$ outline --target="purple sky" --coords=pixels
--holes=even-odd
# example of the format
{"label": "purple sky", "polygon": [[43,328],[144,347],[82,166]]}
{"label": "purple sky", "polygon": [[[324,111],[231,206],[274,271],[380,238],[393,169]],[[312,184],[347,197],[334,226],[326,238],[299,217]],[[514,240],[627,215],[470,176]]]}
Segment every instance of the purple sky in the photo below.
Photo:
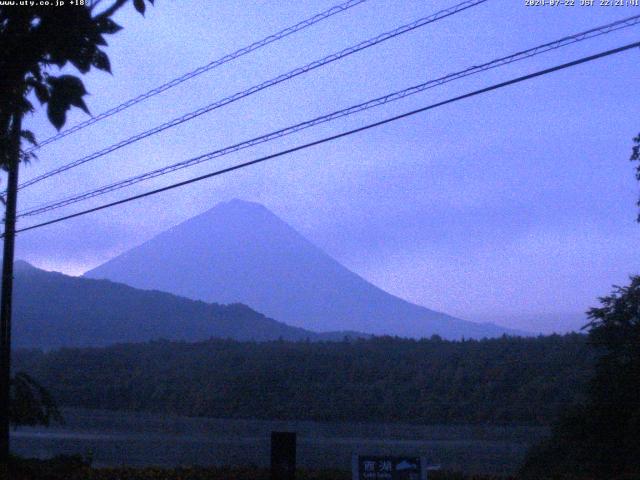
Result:
{"label": "purple sky", "polygon": [[[637,252],[640,228],[635,222],[638,188],[629,159],[632,137],[639,131],[638,50],[460,102],[352,137],[148,199],[19,235],[16,255],[43,268],[78,274],[221,202],[235,197],[262,203],[342,263],[380,287],[416,303],[468,319],[489,320],[531,330],[560,328],[634,273],[640,270]],[[175,162],[396,90],[627,16],[640,14],[640,7],[524,7],[524,0],[492,1],[357,54],[145,140],[21,192],[18,208],[25,208]],[[110,39],[113,76],[96,72],[86,77],[90,108],[94,114],[333,5],[334,1],[159,1],[143,20],[130,8],[117,17],[126,29]],[[42,149],[39,160],[22,170],[23,181],[160,123],[390,29],[454,4],[456,1],[371,1],[171,90],[120,115]],[[389,105],[186,170],[38,218],[42,220],[186,178],[396,114],[525,73],[638,40],[640,27],[634,27],[438,88]],[[55,132],[40,112],[27,122],[42,140]],[[86,117],[78,111],[70,116],[69,126]]]}

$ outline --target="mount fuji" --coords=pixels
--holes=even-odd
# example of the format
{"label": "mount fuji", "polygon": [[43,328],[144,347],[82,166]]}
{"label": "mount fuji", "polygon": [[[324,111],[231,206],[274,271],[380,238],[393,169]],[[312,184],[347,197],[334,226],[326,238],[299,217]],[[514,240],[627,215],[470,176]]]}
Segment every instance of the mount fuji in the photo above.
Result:
{"label": "mount fuji", "polygon": [[379,335],[393,335],[418,338],[436,334],[448,339],[493,337],[505,334],[516,335],[520,333],[489,323],[476,323],[464,320],[408,302],[377,287],[339,263],[262,205],[240,200],[225,202],[162,233],[142,244],[85,273],[86,277],[123,283],[139,289],[164,291],[192,299],[220,303],[242,303],[280,322],[318,332],[351,330]]}

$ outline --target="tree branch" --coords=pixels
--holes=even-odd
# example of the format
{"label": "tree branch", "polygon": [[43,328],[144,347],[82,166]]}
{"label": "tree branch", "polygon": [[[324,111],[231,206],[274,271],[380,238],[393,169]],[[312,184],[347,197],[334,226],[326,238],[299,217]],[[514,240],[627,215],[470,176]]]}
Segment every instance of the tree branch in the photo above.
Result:
{"label": "tree branch", "polygon": [[128,0],[116,0],[113,5],[95,17],[96,19],[100,19],[109,18],[123,6],[127,3]]}

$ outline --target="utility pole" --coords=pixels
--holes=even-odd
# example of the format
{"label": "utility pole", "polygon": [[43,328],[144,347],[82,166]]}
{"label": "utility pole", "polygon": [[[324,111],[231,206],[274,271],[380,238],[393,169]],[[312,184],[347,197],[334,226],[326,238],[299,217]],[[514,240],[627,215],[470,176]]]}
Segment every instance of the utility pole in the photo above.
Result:
{"label": "utility pole", "polygon": [[9,441],[10,427],[10,395],[11,371],[10,367],[11,357],[11,326],[14,254],[16,213],[22,120],[22,113],[15,113],[12,117],[10,136],[11,145],[7,165],[8,173],[6,207],[5,212],[4,242],[2,272],[2,289],[0,301],[0,480],[8,479],[8,468],[10,445]]}

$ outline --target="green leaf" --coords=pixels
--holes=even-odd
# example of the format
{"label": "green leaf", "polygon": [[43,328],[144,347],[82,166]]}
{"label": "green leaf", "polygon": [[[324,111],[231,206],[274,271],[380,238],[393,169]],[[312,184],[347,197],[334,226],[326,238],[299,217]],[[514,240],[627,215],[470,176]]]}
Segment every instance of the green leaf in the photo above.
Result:
{"label": "green leaf", "polygon": [[78,50],[74,57],[70,59],[71,63],[82,73],[86,73],[90,70],[95,52],[95,48],[93,49],[88,49],[84,48]]}
{"label": "green leaf", "polygon": [[100,33],[109,34],[114,34],[123,29],[122,27],[109,18],[102,18],[96,21],[96,27]]}
{"label": "green leaf", "polygon": [[35,94],[38,99],[42,105],[43,104],[46,103],[49,99],[50,98],[50,94],[49,90],[45,84],[38,82],[33,85]]}
{"label": "green leaf", "polygon": [[64,124],[66,120],[66,113],[72,105],[80,108],[87,113],[90,113],[82,97],[87,94],[87,92],[81,80],[77,77],[70,75],[63,75],[59,77],[49,77],[48,82],[51,87],[51,96],[48,105],[47,114],[52,124],[59,130]]}
{"label": "green leaf", "polygon": [[23,130],[21,133],[21,137],[28,141],[31,145],[36,146],[37,144],[37,140],[36,142],[35,136],[32,131],[28,130]]}
{"label": "green leaf", "polygon": [[49,100],[47,107],[47,115],[50,121],[57,130],[60,130],[64,124],[66,120],[66,112],[68,108],[64,106],[59,98],[54,96]]}
{"label": "green leaf", "polygon": [[109,59],[106,53],[100,50],[96,50],[94,54],[92,64],[98,69],[111,73],[111,68]]}
{"label": "green leaf", "polygon": [[81,97],[77,97],[70,100],[70,104],[79,108],[83,110],[85,113],[90,114],[90,112],[87,106],[84,101]]}
{"label": "green leaf", "polygon": [[140,14],[144,15],[146,7],[144,0],[133,0],[133,3],[135,8]]}
{"label": "green leaf", "polygon": [[98,34],[95,39],[94,41],[96,45],[105,46],[109,45],[108,44],[105,40],[103,36]]}

